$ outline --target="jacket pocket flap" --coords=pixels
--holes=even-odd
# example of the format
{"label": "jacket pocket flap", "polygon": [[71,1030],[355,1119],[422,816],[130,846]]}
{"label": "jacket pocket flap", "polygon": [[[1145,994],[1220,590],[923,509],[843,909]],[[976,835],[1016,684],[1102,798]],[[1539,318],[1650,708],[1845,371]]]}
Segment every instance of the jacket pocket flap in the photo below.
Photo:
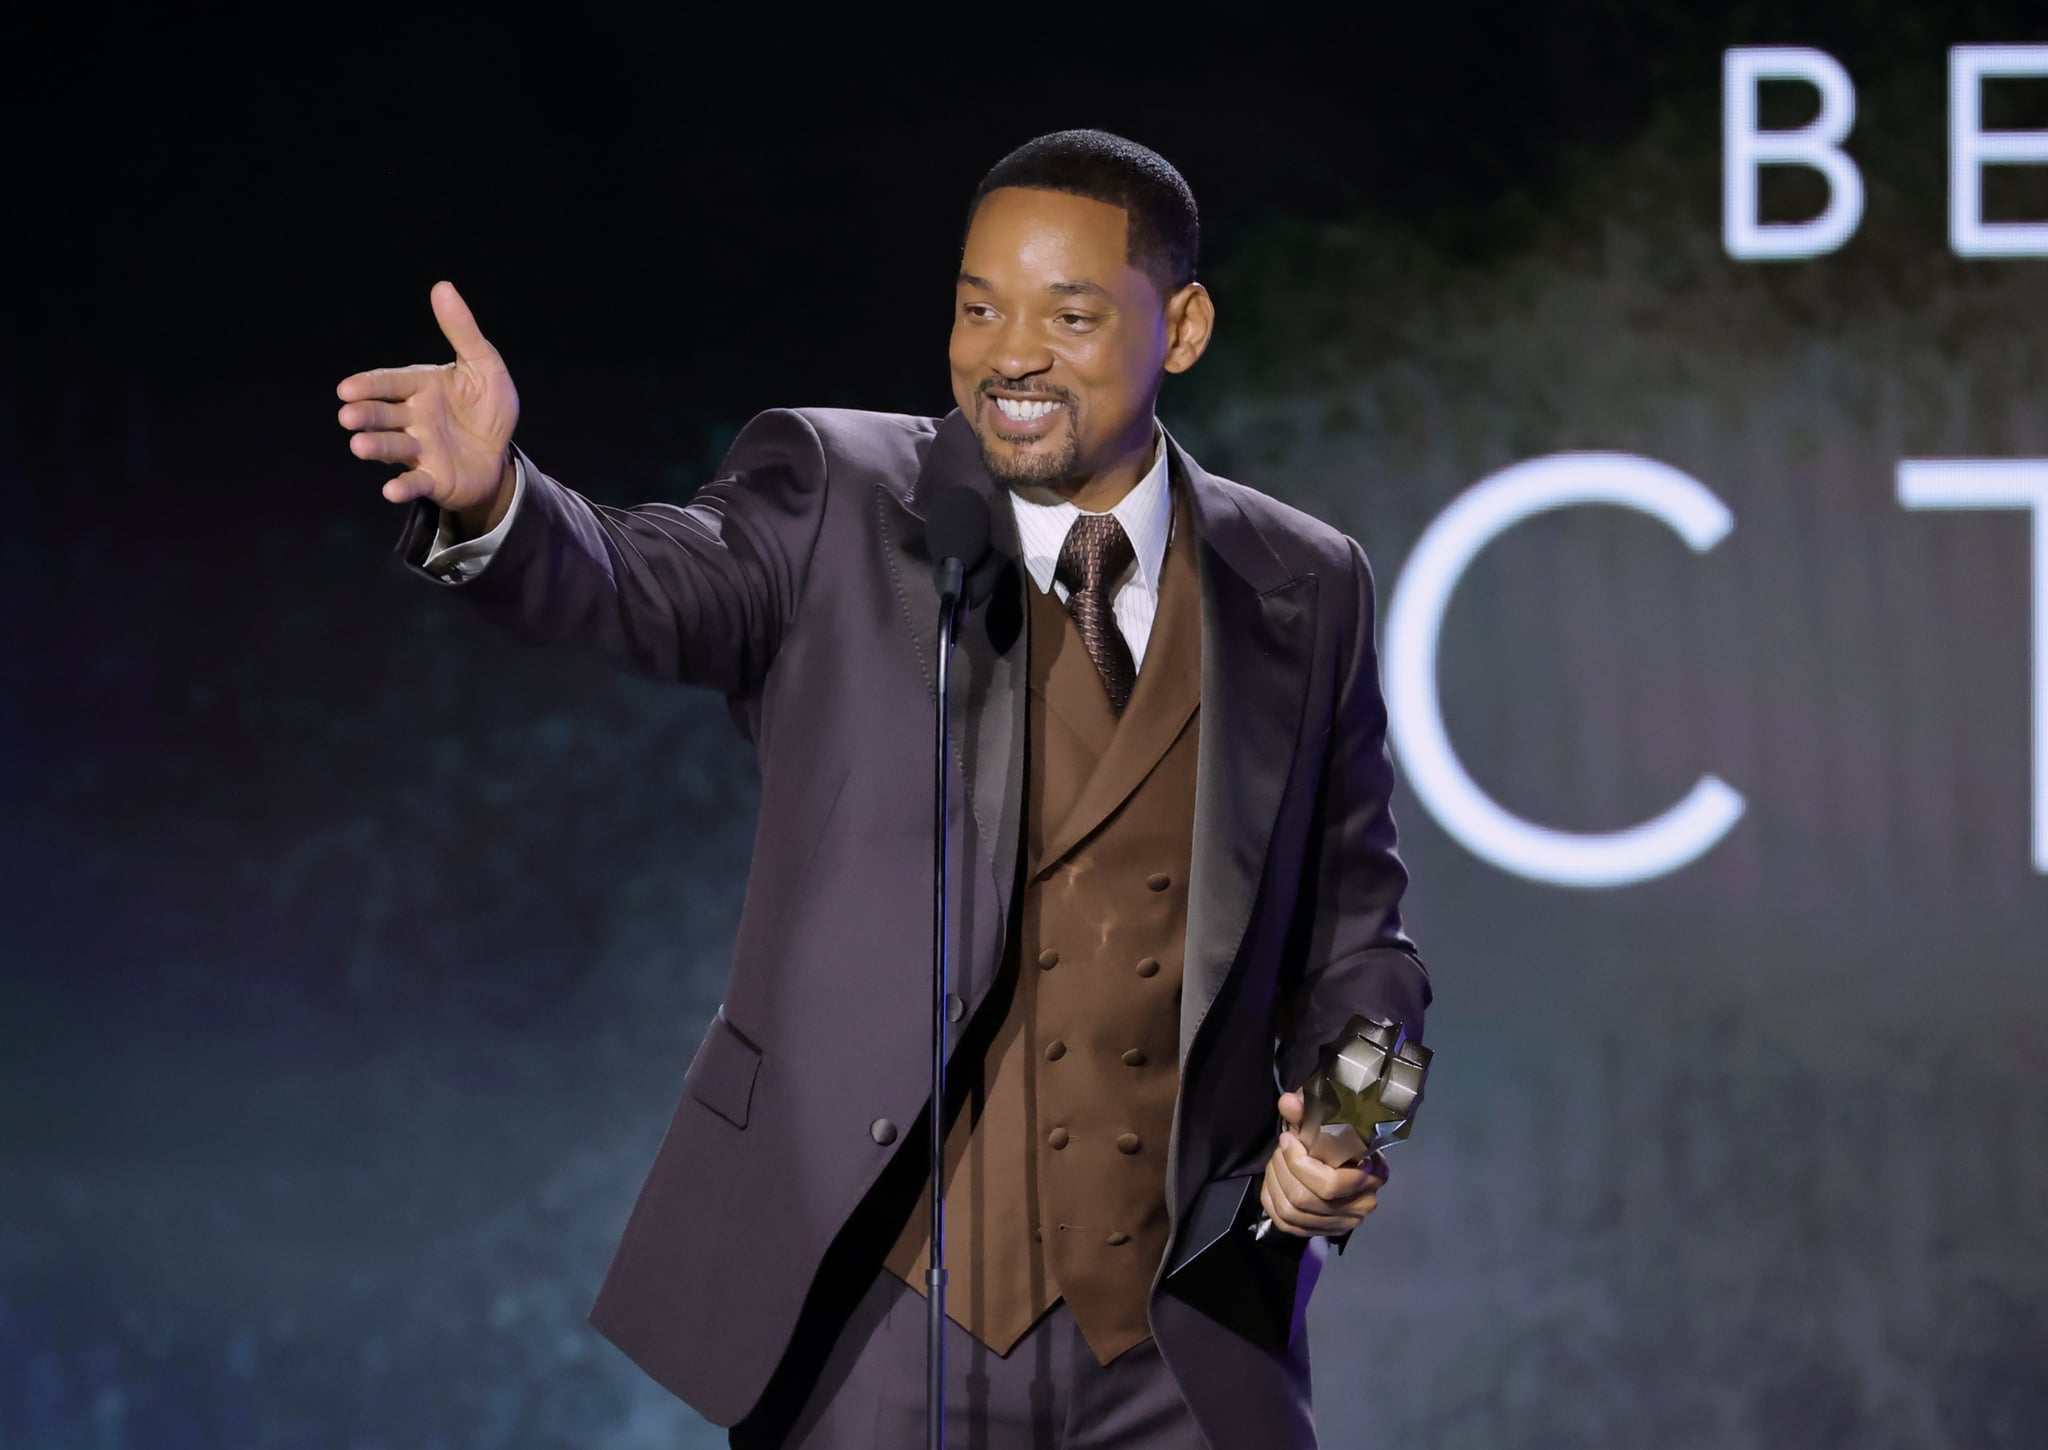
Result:
{"label": "jacket pocket flap", "polygon": [[739,1128],[747,1127],[752,1093],[762,1053],[726,1020],[721,1004],[686,1072],[685,1090],[717,1115]]}

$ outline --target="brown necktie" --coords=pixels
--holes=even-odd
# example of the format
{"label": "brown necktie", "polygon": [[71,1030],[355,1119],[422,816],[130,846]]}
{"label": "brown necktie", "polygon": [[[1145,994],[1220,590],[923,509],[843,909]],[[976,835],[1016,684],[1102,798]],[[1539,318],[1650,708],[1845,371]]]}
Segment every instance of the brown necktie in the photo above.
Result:
{"label": "brown necktie", "polygon": [[1120,714],[1131,694],[1136,671],[1129,648],[1117,625],[1111,605],[1111,585],[1135,556],[1131,541],[1114,514],[1081,513],[1064,538],[1054,577],[1068,589],[1067,607],[1105,687],[1112,709]]}

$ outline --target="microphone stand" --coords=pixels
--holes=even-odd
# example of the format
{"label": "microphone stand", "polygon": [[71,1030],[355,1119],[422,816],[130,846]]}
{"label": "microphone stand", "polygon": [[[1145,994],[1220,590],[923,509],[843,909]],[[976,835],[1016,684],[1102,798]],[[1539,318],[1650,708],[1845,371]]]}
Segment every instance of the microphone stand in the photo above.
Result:
{"label": "microphone stand", "polygon": [[962,561],[948,557],[939,563],[940,629],[937,652],[934,778],[934,867],[929,1144],[930,1255],[927,1271],[927,1450],[944,1450],[944,1360],[945,1290],[943,1202],[943,1170],[946,1036],[950,967],[948,920],[949,876],[950,662],[957,632],[964,581]]}

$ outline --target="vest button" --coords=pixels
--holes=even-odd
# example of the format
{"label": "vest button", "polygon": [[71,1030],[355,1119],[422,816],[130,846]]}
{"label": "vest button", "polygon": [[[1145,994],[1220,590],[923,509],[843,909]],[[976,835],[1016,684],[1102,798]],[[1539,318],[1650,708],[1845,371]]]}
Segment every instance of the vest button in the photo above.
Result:
{"label": "vest button", "polygon": [[959,994],[949,993],[946,1000],[947,1014],[949,1020],[956,1022],[960,1021],[965,1014],[964,1000]]}
{"label": "vest button", "polygon": [[1060,958],[1057,950],[1049,948],[1041,951],[1037,959],[1040,968],[1049,970],[1058,964]]}
{"label": "vest button", "polygon": [[1055,1040],[1048,1043],[1044,1050],[1044,1055],[1047,1061],[1057,1061],[1065,1055],[1066,1046],[1062,1041]]}
{"label": "vest button", "polygon": [[877,1144],[886,1146],[894,1142],[897,1136],[897,1127],[887,1118],[877,1118],[870,1126],[871,1137]]}
{"label": "vest button", "polygon": [[1171,878],[1163,873],[1154,873],[1147,878],[1147,886],[1153,891],[1158,892],[1165,891],[1171,884]]}
{"label": "vest button", "polygon": [[1125,1051],[1120,1057],[1124,1065],[1134,1067],[1142,1066],[1146,1061],[1146,1054],[1140,1049],[1135,1048]]}
{"label": "vest button", "polygon": [[1135,1133],[1125,1132],[1116,1139],[1116,1146],[1120,1152],[1128,1155],[1137,1153],[1141,1145],[1139,1137]]}
{"label": "vest button", "polygon": [[1056,1127],[1048,1134],[1048,1141],[1051,1147],[1056,1150],[1064,1148],[1069,1140],[1068,1130],[1063,1127]]}
{"label": "vest button", "polygon": [[1137,975],[1148,978],[1157,974],[1160,969],[1160,964],[1156,959],[1148,957],[1139,961],[1136,966]]}
{"label": "vest button", "polygon": [[1110,1233],[1107,1238],[1107,1243],[1112,1246],[1120,1246],[1130,1241],[1130,1235],[1122,1230],[1117,1230]]}

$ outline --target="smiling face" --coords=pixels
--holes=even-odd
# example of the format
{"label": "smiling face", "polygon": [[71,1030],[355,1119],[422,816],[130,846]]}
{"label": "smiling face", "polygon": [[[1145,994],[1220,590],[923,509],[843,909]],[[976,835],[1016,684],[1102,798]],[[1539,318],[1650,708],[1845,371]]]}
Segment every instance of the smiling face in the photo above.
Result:
{"label": "smiling face", "polygon": [[963,250],[949,352],[954,399],[974,429],[990,474],[1005,487],[1045,485],[1090,509],[1109,508],[1136,483],[1151,455],[1154,407],[1163,373],[1190,367],[1206,344],[1210,314],[1205,291],[1194,282],[1163,299],[1154,282],[1127,259],[1127,215],[1117,206],[1061,192],[1003,186],[987,194],[973,217]]}

